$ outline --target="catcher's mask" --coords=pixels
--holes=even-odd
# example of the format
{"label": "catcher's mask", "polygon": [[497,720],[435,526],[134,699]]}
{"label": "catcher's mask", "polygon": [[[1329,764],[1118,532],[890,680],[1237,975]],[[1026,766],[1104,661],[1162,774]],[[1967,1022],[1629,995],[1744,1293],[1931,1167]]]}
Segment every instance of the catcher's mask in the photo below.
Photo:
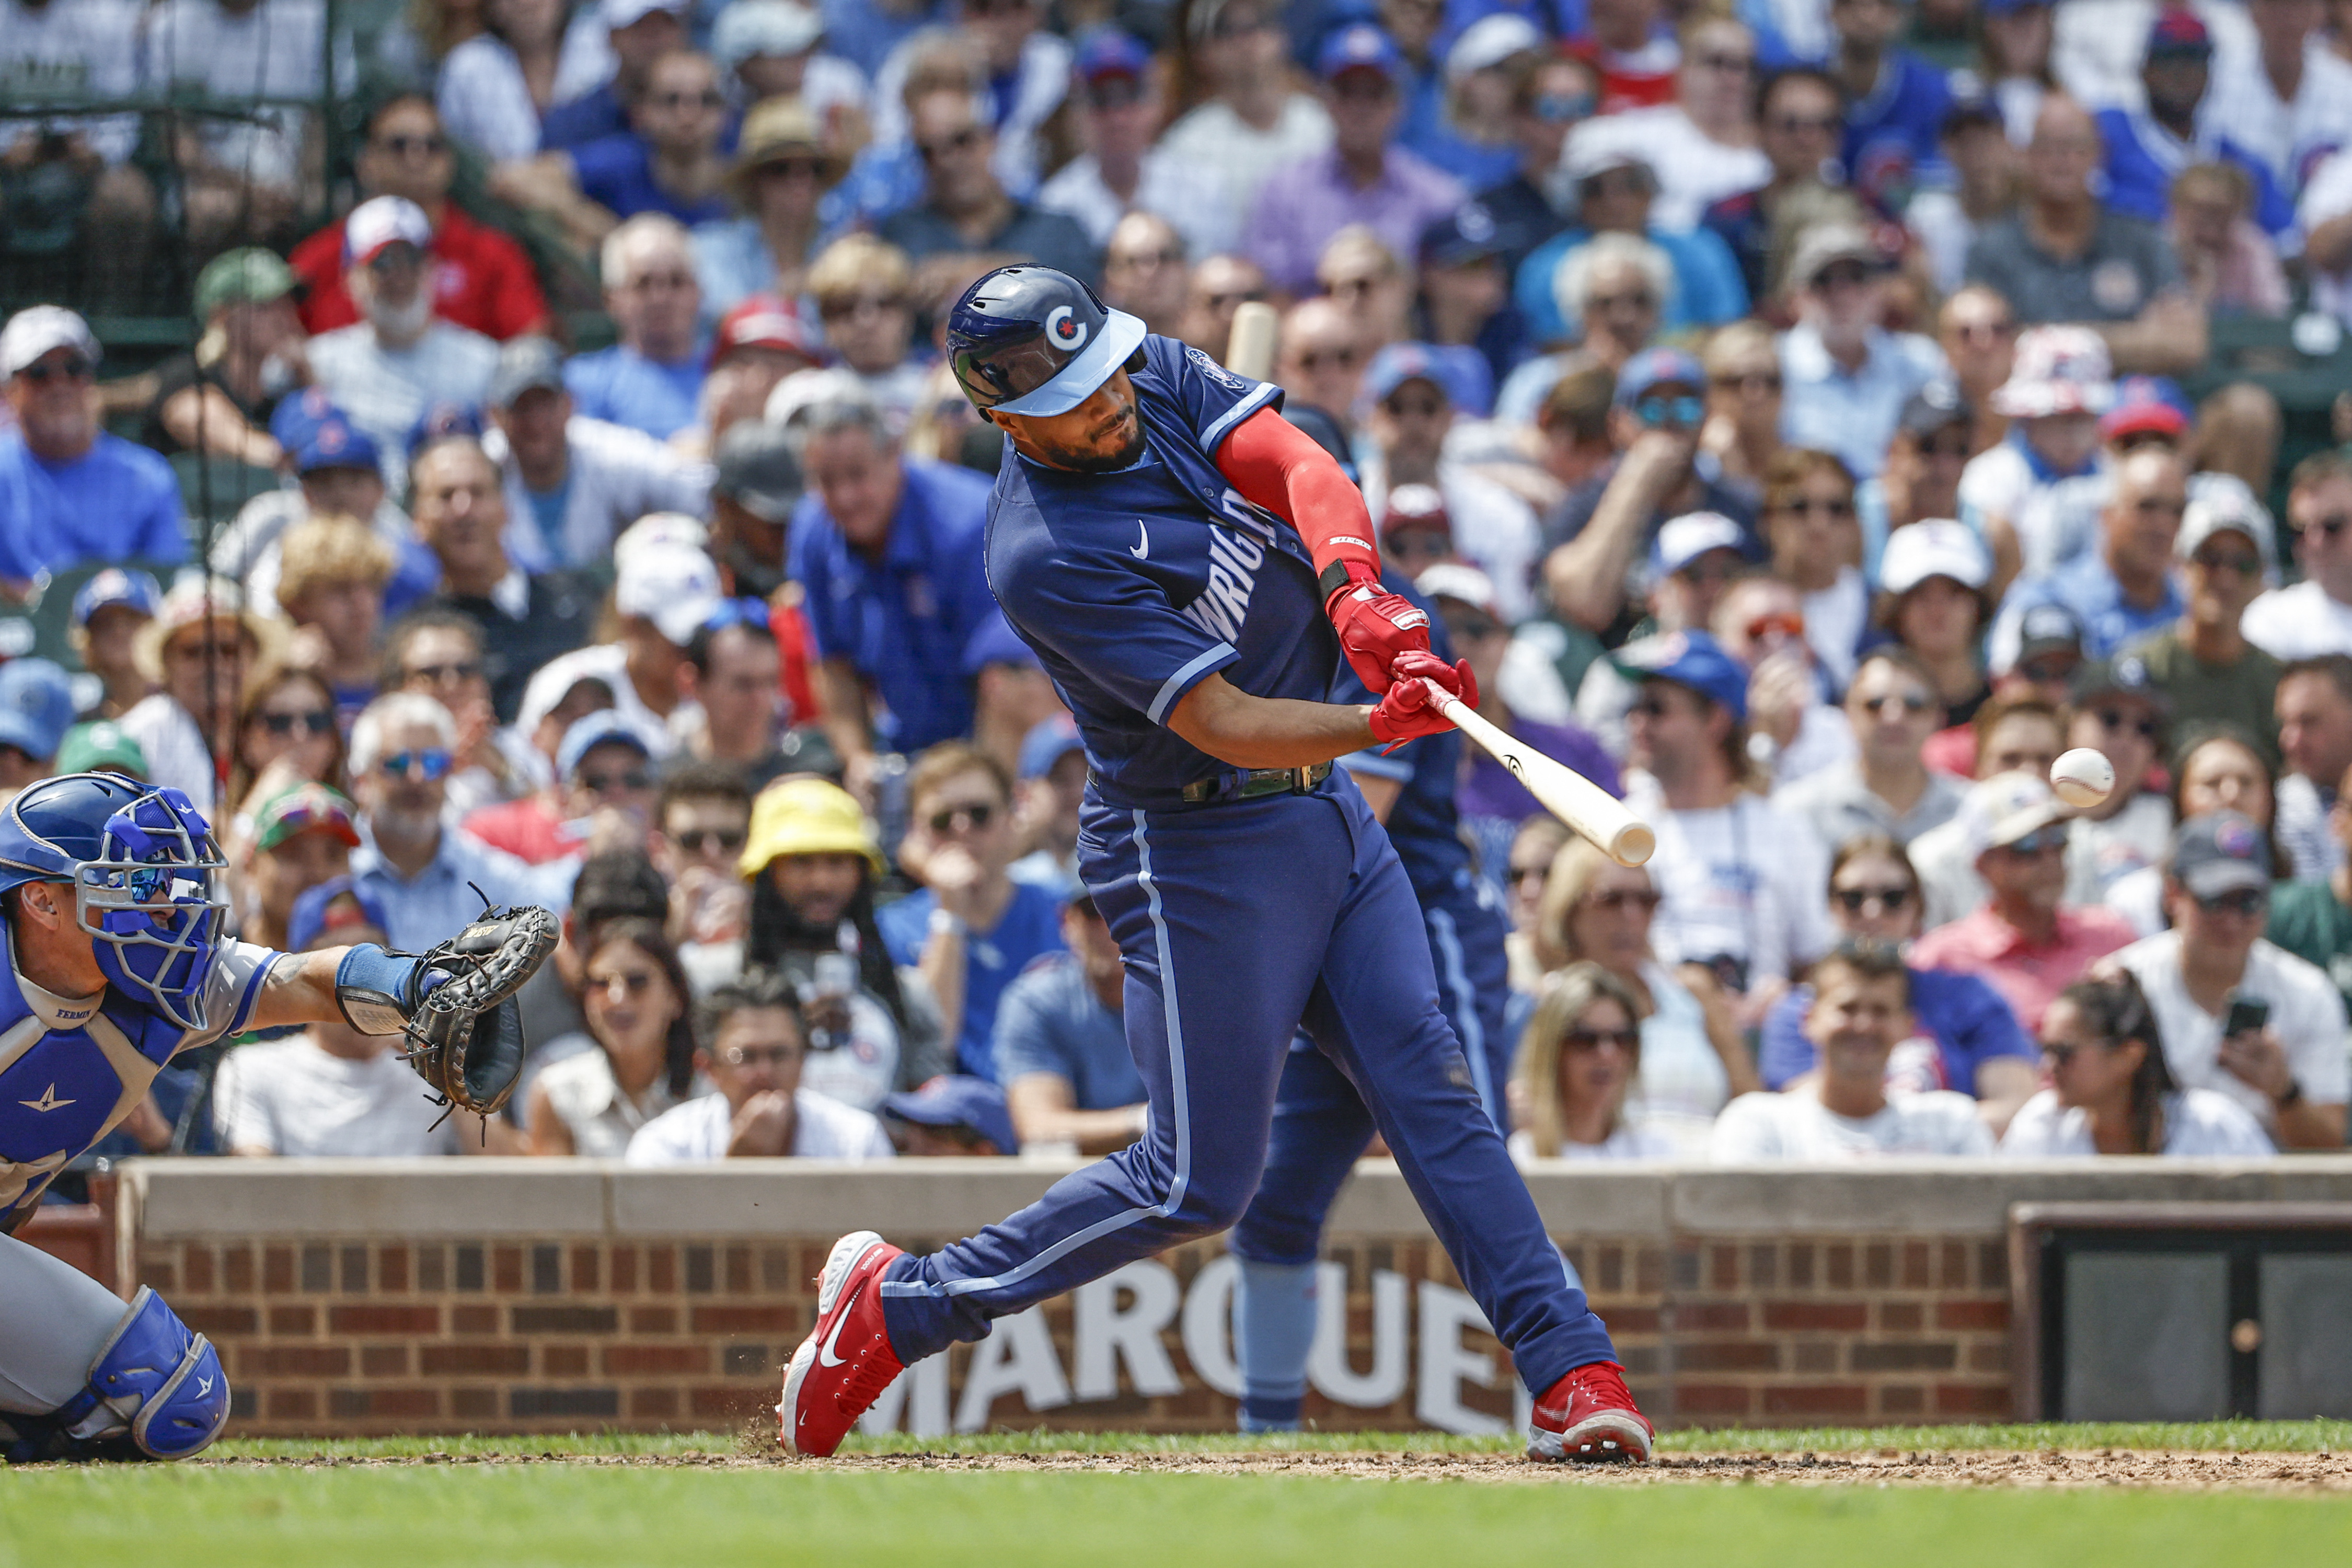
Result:
{"label": "catcher's mask", "polygon": [[76,924],[92,938],[95,961],[110,984],[185,1031],[200,1033],[209,1027],[205,989],[218,956],[228,904],[224,889],[225,863],[206,820],[177,789],[133,784],[114,775],[78,774],[39,782],[18,795],[0,816],[0,887],[37,880],[68,882],[74,887]]}

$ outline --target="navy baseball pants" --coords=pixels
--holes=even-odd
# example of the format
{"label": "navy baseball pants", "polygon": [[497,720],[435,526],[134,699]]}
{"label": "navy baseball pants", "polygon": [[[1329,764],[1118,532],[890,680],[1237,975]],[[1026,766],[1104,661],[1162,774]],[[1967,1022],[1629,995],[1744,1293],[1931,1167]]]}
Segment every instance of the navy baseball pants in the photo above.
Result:
{"label": "navy baseball pants", "polygon": [[880,1288],[892,1349],[907,1363],[985,1333],[989,1323],[1145,1256],[1234,1225],[1260,1189],[1276,1095],[1294,1033],[1302,1026],[1358,1092],[1469,1292],[1480,1304],[1529,1389],[1539,1394],[1575,1366],[1615,1357],[1605,1329],[1565,1275],[1534,1205],[1474,1087],[1475,1078],[1441,1010],[1420,909],[1393,848],[1342,770],[1312,795],[1276,795],[1188,811],[1136,811],[1089,801],[1079,841],[1082,873],[1125,956],[1128,1041],[1150,1095],[1151,1124],[1143,1141],[1058,1182],[1038,1203],[937,1254],[894,1259]]}

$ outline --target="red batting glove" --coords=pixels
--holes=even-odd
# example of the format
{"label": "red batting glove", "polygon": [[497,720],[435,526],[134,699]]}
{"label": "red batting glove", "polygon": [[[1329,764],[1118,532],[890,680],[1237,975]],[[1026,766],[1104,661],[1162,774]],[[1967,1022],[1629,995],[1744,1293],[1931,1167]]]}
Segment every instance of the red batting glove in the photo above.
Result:
{"label": "red batting glove", "polygon": [[1457,698],[1475,706],[1477,688],[1466,661],[1449,668],[1433,655],[1422,654],[1417,658],[1409,655],[1401,659],[1397,678],[1368,717],[1374,740],[1391,750],[1407,742],[1452,729],[1452,722],[1438,709],[1440,698]]}
{"label": "red batting glove", "polygon": [[1466,659],[1450,666],[1433,653],[1410,651],[1399,656],[1391,671],[1392,679],[1399,683],[1424,678],[1475,709],[1479,700],[1478,685]]}
{"label": "red batting glove", "polygon": [[1397,659],[1409,653],[1429,653],[1428,615],[1402,595],[1385,591],[1364,566],[1350,562],[1349,581],[1327,599],[1326,611],[1335,628],[1343,652],[1360,679],[1374,692],[1389,690]]}

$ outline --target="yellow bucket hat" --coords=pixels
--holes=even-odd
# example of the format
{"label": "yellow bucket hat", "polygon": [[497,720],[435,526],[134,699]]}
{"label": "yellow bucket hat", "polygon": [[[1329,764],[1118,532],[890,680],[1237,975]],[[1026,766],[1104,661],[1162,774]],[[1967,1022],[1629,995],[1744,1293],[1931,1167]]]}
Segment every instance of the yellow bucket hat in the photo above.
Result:
{"label": "yellow bucket hat", "polygon": [[759,877],[772,861],[782,856],[835,853],[864,856],[878,877],[887,870],[875,826],[849,793],[821,778],[798,778],[774,784],[757,796],[738,872],[747,880]]}

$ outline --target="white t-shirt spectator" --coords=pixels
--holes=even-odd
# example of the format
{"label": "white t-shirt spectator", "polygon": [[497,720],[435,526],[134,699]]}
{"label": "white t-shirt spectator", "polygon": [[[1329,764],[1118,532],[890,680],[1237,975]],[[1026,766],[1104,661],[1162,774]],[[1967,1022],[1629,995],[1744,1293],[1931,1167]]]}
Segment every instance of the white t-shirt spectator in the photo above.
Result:
{"label": "white t-shirt spectator", "polygon": [[1659,844],[1648,868],[1663,899],[1652,933],[1657,955],[1665,963],[1710,961],[1720,954],[1745,961],[1750,986],[1769,976],[1787,976],[1794,964],[1810,963],[1832,945],[1826,910],[1827,856],[1809,823],[1745,792],[1728,807],[1683,812],[1668,810],[1654,779],[1638,772],[1628,776],[1627,804],[1656,830]]}
{"label": "white t-shirt spectator", "polygon": [[[2235,1101],[2210,1090],[2194,1088],[2166,1097],[2163,1105],[2163,1145],[2157,1152],[2173,1158],[2265,1158],[2277,1152],[2258,1122]],[[2061,1104],[2054,1090],[2043,1089],[2027,1100],[2016,1114],[1998,1148],[2001,1157],[2022,1159],[2096,1155],[2085,1111]]]}
{"label": "white t-shirt spectator", "polygon": [[[1674,1141],[1654,1129],[1640,1124],[1622,1123],[1602,1143],[1593,1145],[1563,1140],[1554,1158],[1573,1161],[1608,1161],[1625,1160],[1672,1161],[1682,1155]],[[1511,1134],[1507,1146],[1513,1162],[1523,1167],[1542,1158],[1536,1152],[1530,1133],[1523,1130]]]}
{"label": "white t-shirt spectator", "polygon": [[1237,235],[1254,206],[1260,187],[1275,170],[1301,160],[1330,145],[1334,133],[1328,112],[1312,96],[1294,93],[1286,101],[1274,128],[1262,132],[1245,122],[1228,105],[1213,100],[1191,110],[1163,134],[1157,147],[1159,153],[1185,166],[1214,170],[1223,177],[1229,230]]}
{"label": "white t-shirt spectator", "polygon": [[[0,89],[12,106],[26,106],[45,98],[79,100],[130,97],[138,86],[137,7],[112,0],[54,0],[38,7],[10,0],[0,11]],[[42,134],[79,134],[109,165],[121,163],[135,151],[141,129],[135,113],[101,116],[58,116],[44,120],[21,120],[0,124],[0,151],[12,151]]]}
{"label": "white t-shirt spectator", "polygon": [[[315,99],[320,94],[327,9],[323,0],[266,0],[241,14],[228,11],[215,0],[166,0],[146,17],[143,50],[145,89],[157,96],[192,89],[226,102]],[[289,188],[299,181],[308,114],[297,108],[262,108],[257,121],[200,121],[197,132],[212,162],[257,184]],[[346,90],[359,80],[349,33],[335,38],[334,80]]]}
{"label": "white t-shirt spectator", "polygon": [[2329,597],[2317,582],[2307,580],[2289,587],[2270,590],[2254,600],[2242,617],[2241,632],[2251,642],[2284,663],[2334,653],[2352,653],[2352,605]]}
{"label": "white t-shirt spectator", "polygon": [[[512,48],[503,40],[485,32],[457,45],[442,63],[437,100],[440,115],[448,134],[497,163],[528,159],[541,151],[541,121]],[[559,106],[586,94],[611,79],[618,65],[598,9],[583,5],[573,14],[559,53],[550,107]]]}
{"label": "white t-shirt spectator", "polygon": [[1650,220],[1661,229],[1680,231],[1696,227],[1706,208],[1719,199],[1763,187],[1771,178],[1770,163],[1759,148],[1727,146],[1706,136],[1678,104],[1670,103],[1588,118],[1571,131],[1565,161],[1576,166],[1604,151],[1633,153],[1650,164],[1659,184]]}
{"label": "white t-shirt spectator", "polygon": [[316,384],[378,446],[386,483],[397,493],[404,492],[409,436],[426,409],[440,404],[477,409],[486,402],[500,346],[484,334],[436,319],[415,343],[404,349],[385,350],[370,323],[360,321],[310,339],[307,352]]}
{"label": "white t-shirt spectator", "polygon": [[287,1157],[389,1157],[455,1154],[457,1129],[442,1107],[428,1100],[425,1085],[399,1051],[388,1047],[361,1061],[331,1055],[306,1035],[238,1047],[224,1057],[215,1083],[214,1117],[222,1142],[232,1151],[258,1150]]}
{"label": "white t-shirt spectator", "polygon": [[155,692],[139,701],[122,715],[119,724],[124,733],[138,742],[149,764],[145,778],[153,784],[179,788],[201,806],[209,810],[217,779],[215,764],[200,730],[193,717],[167,692]]}
{"label": "white t-shirt spectator", "polygon": [[[2347,1057],[2348,1028],[2343,998],[2321,969],[2263,940],[2255,941],[2236,994],[2270,1004],[2269,1024],[2283,1046],[2294,1078],[2312,1103],[2343,1105],[2352,1095],[2352,1057]],[[2267,1133],[2275,1130],[2275,1108],[2267,1096],[2219,1066],[2221,1019],[2200,1007],[2187,991],[2180,962],[2180,933],[2175,930],[2123,948],[2115,957],[2137,978],[2155,1013],[2168,1068],[2180,1085],[2220,1092],[2252,1115]]]}
{"label": "white t-shirt spectator", "polygon": [[1993,516],[2007,516],[2018,537],[2022,559],[2021,579],[2039,578],[2093,547],[2098,536],[2098,515],[2104,500],[2105,459],[2102,456],[2089,474],[2053,479],[2042,477],[2015,440],[2003,440],[1970,459],[1963,468],[1958,492],[1962,520],[1981,534]]}
{"label": "white t-shirt spectator", "polygon": [[[711,1093],[682,1104],[648,1121],[629,1140],[625,1159],[632,1166],[656,1166],[717,1161],[726,1158],[732,1128],[732,1110],[724,1094]],[[859,1161],[893,1158],[895,1152],[878,1119],[804,1088],[795,1090],[793,1157]]]}
{"label": "white t-shirt spectator", "polygon": [[1152,213],[1169,221],[1177,230],[1193,261],[1234,248],[1240,234],[1226,202],[1224,178],[1211,167],[1183,163],[1155,148],[1144,154],[1133,201],[1123,201],[1103,182],[1096,158],[1089,153],[1069,162],[1047,180],[1038,194],[1037,205],[1064,214],[1078,222],[1097,247],[1106,246],[1119,218],[1131,209]]}
{"label": "white t-shirt spectator", "polygon": [[1995,1145],[1970,1097],[1954,1091],[1889,1092],[1886,1105],[1872,1118],[1855,1119],[1832,1113],[1813,1092],[1800,1089],[1783,1093],[1754,1092],[1734,1100],[1717,1121],[1708,1158],[1718,1165],[1774,1162],[1835,1163],[1889,1155],[1990,1155]]}

